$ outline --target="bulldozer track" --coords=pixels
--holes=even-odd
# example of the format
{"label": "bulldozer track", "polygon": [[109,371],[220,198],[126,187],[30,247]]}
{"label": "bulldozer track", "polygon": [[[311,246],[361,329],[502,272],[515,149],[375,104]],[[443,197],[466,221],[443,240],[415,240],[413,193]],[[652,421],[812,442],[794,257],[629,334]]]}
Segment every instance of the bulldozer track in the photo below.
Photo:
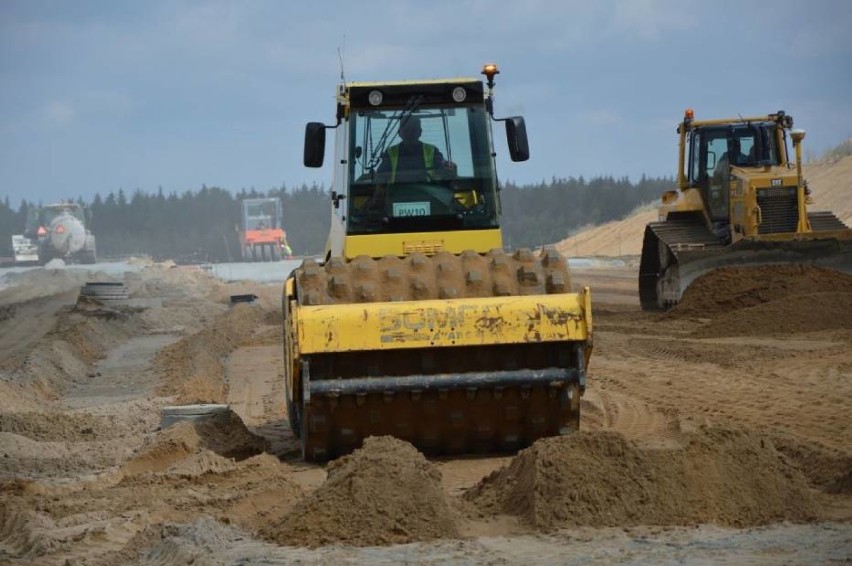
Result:
{"label": "bulldozer track", "polygon": [[[312,356],[302,368],[308,368],[311,394],[308,404],[302,398],[290,401],[298,413],[293,429],[300,429],[305,459],[326,460],[355,449],[366,436],[388,434],[410,441],[427,454],[515,450],[540,438],[576,429],[579,424],[579,396],[584,382],[580,344],[568,348],[550,343],[464,347],[418,348],[390,351],[359,351]],[[403,258],[388,256],[376,260],[363,255],[348,262],[336,257],[321,265],[308,258],[295,273],[297,299],[301,305],[319,305],[555,294],[572,291],[567,263],[555,249],[546,249],[540,255],[521,248],[511,255],[497,249],[482,255],[471,250],[458,255],[444,252],[431,256],[416,254]],[[494,374],[499,374],[500,384],[493,381]]]}
{"label": "bulldozer track", "polygon": [[830,231],[845,230],[849,228],[834,214],[828,211],[808,212],[808,218],[812,231]]}

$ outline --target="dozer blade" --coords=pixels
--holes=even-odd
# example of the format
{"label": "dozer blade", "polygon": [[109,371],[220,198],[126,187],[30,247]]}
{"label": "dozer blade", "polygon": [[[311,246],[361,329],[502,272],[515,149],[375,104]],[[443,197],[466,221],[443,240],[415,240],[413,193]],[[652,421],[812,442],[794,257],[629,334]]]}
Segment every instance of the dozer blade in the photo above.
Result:
{"label": "dozer blade", "polygon": [[644,310],[659,310],[669,308],[679,302],[686,288],[697,278],[718,268],[776,264],[792,264],[815,265],[852,274],[852,231],[843,225],[813,223],[818,230],[801,234],[788,233],[762,235],[752,239],[746,239],[725,247],[698,219],[681,218],[676,220],[649,224],[646,228],[639,278],[640,302]]}
{"label": "dozer blade", "polygon": [[410,442],[427,454],[489,452],[519,449],[542,437],[562,434],[578,428],[580,397],[585,388],[586,367],[592,347],[591,293],[586,289],[579,293],[537,294],[294,306],[290,318],[293,341],[297,346],[300,399],[295,400],[304,458],[321,462],[352,451],[369,435],[391,435]]}

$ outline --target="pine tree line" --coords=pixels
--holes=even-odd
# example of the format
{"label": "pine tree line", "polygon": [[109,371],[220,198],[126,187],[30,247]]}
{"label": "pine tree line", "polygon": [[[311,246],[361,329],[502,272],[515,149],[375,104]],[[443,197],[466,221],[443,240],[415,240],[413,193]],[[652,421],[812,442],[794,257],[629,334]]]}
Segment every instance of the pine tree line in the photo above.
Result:
{"label": "pine tree line", "polygon": [[[240,257],[238,230],[241,212],[240,201],[245,198],[276,197],[282,201],[284,227],[291,247],[296,255],[318,255],[324,250],[330,220],[330,191],[315,185],[290,188],[282,187],[264,192],[242,190],[234,193],[222,188],[203,186],[200,190],[166,194],[162,189],[153,194],[135,191],[129,196],[121,189],[104,197],[98,193],[90,203],[77,199],[80,204],[90,208],[92,215],[91,229],[97,238],[98,255],[103,258],[117,258],[130,255],[148,255],[158,260],[173,259],[182,262],[199,261],[212,262],[237,261]],[[538,246],[559,241],[580,228],[622,218],[640,205],[657,199],[662,192],[674,186],[670,178],[643,178],[636,184],[625,178],[599,177],[587,181],[581,178],[553,178],[551,182],[520,186],[510,183],[504,185],[500,193],[503,211],[502,224],[507,247]],[[0,204],[0,256],[11,256],[11,235],[23,231],[28,208],[51,203],[33,203],[25,201],[14,211],[7,196]]]}

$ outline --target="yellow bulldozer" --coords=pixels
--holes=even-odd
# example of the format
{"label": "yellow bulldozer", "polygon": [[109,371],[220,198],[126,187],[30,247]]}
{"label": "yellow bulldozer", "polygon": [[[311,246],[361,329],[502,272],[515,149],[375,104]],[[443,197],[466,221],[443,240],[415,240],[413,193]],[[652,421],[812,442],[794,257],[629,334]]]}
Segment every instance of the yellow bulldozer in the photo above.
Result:
{"label": "yellow bulldozer", "polygon": [[305,134],[304,164],[320,168],[324,162],[326,130],[335,129],[330,232],[324,260],[307,259],[286,280],[283,297],[286,398],[291,428],[301,441],[304,459],[322,462],[353,451],[370,435],[391,435],[410,442],[428,455],[516,450],[541,437],[563,434],[578,429],[580,404],[593,343],[590,291],[572,292],[567,263],[555,249],[504,251],[499,222],[501,214],[491,122],[504,121],[511,160],[524,161],[530,154],[523,117],[494,118],[492,98],[496,65],[485,65],[486,83],[477,78],[339,84],[336,94],[336,123],[309,122]]}
{"label": "yellow bulldozer", "polygon": [[[720,267],[791,263],[822,265],[844,271],[852,271],[852,231],[831,212],[814,212],[807,210],[813,199],[802,173],[802,142],[806,132],[793,128],[793,118],[783,111],[763,116],[729,119],[695,120],[693,109],[687,109],[677,130],[679,134],[678,190],[663,193],[658,221],[646,225],[640,262],[639,291],[641,305],[644,310],[664,310],[675,305],[691,282],[701,275]],[[795,163],[790,159],[787,143],[788,134],[795,149]]]}

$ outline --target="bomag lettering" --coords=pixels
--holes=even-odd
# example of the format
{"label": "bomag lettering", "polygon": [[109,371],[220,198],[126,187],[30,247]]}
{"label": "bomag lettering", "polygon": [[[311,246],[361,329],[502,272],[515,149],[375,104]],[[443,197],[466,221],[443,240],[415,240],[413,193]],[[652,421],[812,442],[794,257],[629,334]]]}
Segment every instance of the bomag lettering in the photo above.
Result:
{"label": "bomag lettering", "polygon": [[404,331],[418,332],[424,330],[437,330],[451,329],[463,325],[466,316],[474,316],[478,308],[471,306],[462,305],[458,307],[448,307],[444,309],[430,308],[401,312],[396,310],[384,309],[379,313],[380,326],[382,334],[393,333]]}

